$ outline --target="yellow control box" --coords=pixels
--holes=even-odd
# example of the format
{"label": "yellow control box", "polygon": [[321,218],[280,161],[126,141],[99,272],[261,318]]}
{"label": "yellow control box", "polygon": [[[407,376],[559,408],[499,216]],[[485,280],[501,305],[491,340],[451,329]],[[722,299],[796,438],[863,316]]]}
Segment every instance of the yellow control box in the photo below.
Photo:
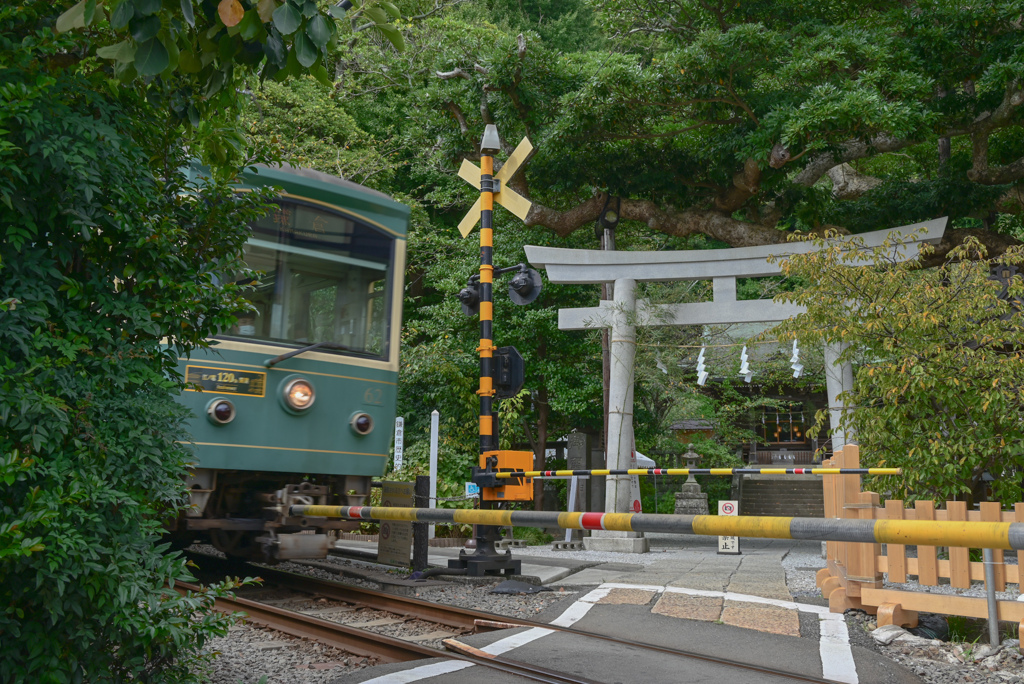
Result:
{"label": "yellow control box", "polygon": [[[532,501],[534,497],[534,490],[532,478],[500,480],[508,483],[503,486],[482,488],[483,501]],[[497,456],[497,472],[514,471],[533,471],[534,455],[531,451],[500,450],[481,453],[479,464],[481,468],[485,468],[488,457]]]}

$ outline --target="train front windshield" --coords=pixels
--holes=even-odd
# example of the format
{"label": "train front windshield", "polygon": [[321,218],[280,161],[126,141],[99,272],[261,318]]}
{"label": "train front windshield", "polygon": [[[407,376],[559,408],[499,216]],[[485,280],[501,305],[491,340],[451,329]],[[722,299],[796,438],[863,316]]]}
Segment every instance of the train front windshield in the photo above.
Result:
{"label": "train front windshield", "polygon": [[227,335],[231,337],[303,345],[326,342],[344,346],[346,350],[361,356],[385,359],[388,355],[389,327],[394,240],[381,230],[319,207],[303,203],[282,201],[275,210],[252,226],[253,235],[244,248],[247,266],[263,273],[254,291],[246,295],[257,311],[240,315],[238,323]]}

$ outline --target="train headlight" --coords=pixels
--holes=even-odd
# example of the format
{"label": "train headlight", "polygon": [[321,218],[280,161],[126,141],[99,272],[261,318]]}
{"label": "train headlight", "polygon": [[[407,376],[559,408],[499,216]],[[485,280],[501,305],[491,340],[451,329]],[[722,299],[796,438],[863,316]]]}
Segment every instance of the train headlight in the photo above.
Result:
{"label": "train headlight", "polygon": [[236,413],[234,405],[230,400],[223,398],[215,398],[208,403],[206,411],[208,420],[215,425],[224,425],[233,421],[235,417]]}
{"label": "train headlight", "polygon": [[355,414],[354,414],[350,420],[350,426],[354,432],[363,437],[373,431],[374,425],[373,418],[368,414],[360,412]]}
{"label": "train headlight", "polygon": [[296,377],[286,381],[283,385],[282,392],[282,398],[284,403],[287,408],[295,412],[300,413],[306,411],[313,405],[316,396],[315,391],[311,383],[305,379],[300,377]]}

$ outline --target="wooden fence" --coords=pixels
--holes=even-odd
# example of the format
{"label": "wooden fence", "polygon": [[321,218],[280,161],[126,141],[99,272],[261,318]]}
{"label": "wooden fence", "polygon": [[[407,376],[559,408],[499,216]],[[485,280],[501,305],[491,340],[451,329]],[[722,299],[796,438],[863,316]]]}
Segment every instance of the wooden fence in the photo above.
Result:
{"label": "wooden fence", "polygon": [[[943,579],[954,588],[969,588],[972,580],[984,581],[984,563],[971,561],[969,548],[916,546],[916,557],[908,557],[905,545],[888,544],[883,555],[882,545],[845,542],[826,542],[827,567],[818,572],[817,582],[833,613],[855,608],[877,615],[877,625],[896,624],[916,627],[918,611],[982,618],[988,616],[987,599],[883,588],[883,573],[888,573],[888,582],[905,584],[910,576],[915,576],[920,586],[938,586]],[[1024,522],[1024,503],[1016,503],[1014,511],[1002,511],[999,502],[981,503],[979,511],[967,511],[965,502],[950,501],[941,509],[936,509],[932,501],[917,501],[912,509],[904,508],[904,501],[890,500],[880,506],[878,493],[861,491],[861,477],[856,475],[825,475],[823,479],[825,517],[856,519],[953,520]],[[1024,558],[1024,551],[1016,552],[1018,565],[1004,565],[1004,550],[995,550],[995,590],[1004,591],[1007,583],[1020,584],[1019,567]],[[824,467],[860,468],[858,446],[847,446],[822,463]],[[998,616],[1000,620],[1021,622],[1024,618],[1024,603],[1013,601],[998,601]]]}

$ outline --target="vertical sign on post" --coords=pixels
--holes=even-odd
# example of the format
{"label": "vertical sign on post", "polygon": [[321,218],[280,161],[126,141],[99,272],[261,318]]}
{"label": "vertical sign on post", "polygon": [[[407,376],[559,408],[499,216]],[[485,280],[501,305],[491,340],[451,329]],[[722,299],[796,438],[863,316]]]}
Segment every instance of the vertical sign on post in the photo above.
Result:
{"label": "vertical sign on post", "polygon": [[403,467],[404,459],[404,417],[396,417],[395,422],[394,453],[393,470],[398,471]]}
{"label": "vertical sign on post", "polygon": [[[630,507],[633,513],[642,513],[641,493],[639,480],[639,476],[635,475],[630,476]],[[638,469],[638,463],[636,453],[635,440],[630,455],[630,460],[629,469]]]}
{"label": "vertical sign on post", "polygon": [[[378,563],[394,565],[401,567],[409,567],[412,547],[412,522],[390,520],[381,522],[378,540]],[[382,507],[414,507],[414,483],[385,481],[382,484]]]}
{"label": "vertical sign on post", "polygon": [[[436,508],[437,488],[438,450],[439,428],[439,414],[437,410],[431,412],[431,425],[430,440],[429,471],[430,479],[428,508]],[[428,527],[428,539],[435,538],[435,525],[431,523]]]}
{"label": "vertical sign on post", "polygon": [[[718,554],[740,555],[740,548],[739,537],[731,536],[718,536]],[[732,500],[720,500],[718,503],[718,514],[724,516],[734,516],[738,515],[738,501]]]}

